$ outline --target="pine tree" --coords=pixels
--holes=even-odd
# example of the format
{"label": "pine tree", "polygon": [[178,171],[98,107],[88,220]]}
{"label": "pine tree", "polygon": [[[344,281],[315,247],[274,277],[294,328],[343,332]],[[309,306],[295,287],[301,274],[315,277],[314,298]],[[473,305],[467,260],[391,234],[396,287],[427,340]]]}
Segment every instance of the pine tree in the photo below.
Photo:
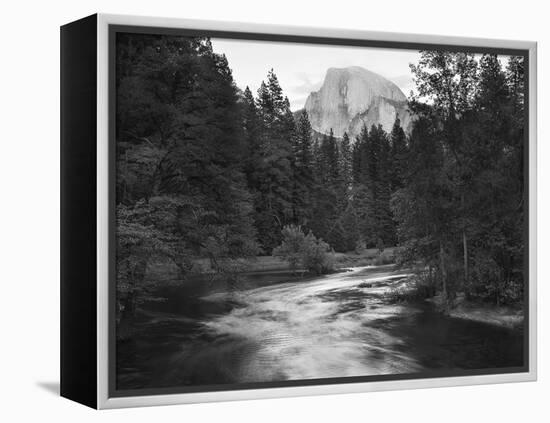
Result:
{"label": "pine tree", "polygon": [[284,115],[285,109],[287,105],[284,98],[282,89],[276,76],[273,69],[268,72],[267,81],[267,86],[269,93],[275,116],[280,117]]}
{"label": "pine tree", "polygon": [[247,149],[242,122],[242,108],[226,57],[214,53],[209,39],[203,38],[127,34],[117,39],[117,68],[117,131],[116,135],[117,185],[117,288],[120,301],[128,306],[125,310],[131,312],[136,304],[151,292],[160,281],[145,281],[144,276],[151,260],[171,261],[177,269],[178,279],[188,278],[197,257],[208,257],[217,276],[231,278],[227,267],[238,258],[253,256],[258,253],[252,216],[252,203],[242,168]]}
{"label": "pine tree", "polygon": [[398,116],[395,121],[390,135],[391,145],[390,159],[391,185],[392,192],[404,186],[406,175],[406,167],[407,145],[405,132],[403,130]]}
{"label": "pine tree", "polygon": [[[452,187],[445,168],[445,154],[443,145],[440,141],[436,123],[429,117],[421,115],[415,122],[409,141],[409,151],[407,163],[409,177],[405,186],[394,193],[391,202],[392,211],[397,223],[397,232],[400,248],[401,261],[414,263],[421,261],[431,268],[437,268],[442,291],[447,294],[449,282],[448,278],[449,260],[449,236],[447,228],[455,206],[453,202]],[[428,107],[425,114],[429,115]]]}
{"label": "pine tree", "polygon": [[498,305],[504,292],[521,267],[522,257],[521,249],[516,248],[522,244],[522,225],[517,223],[523,221],[522,209],[523,195],[523,169],[522,164],[523,138],[515,131],[514,102],[518,99],[510,92],[512,87],[496,55],[484,55],[480,61],[479,85],[476,98],[475,121],[469,125],[468,137],[465,145],[470,153],[469,176],[469,202],[465,204],[468,215],[468,234],[473,246],[470,253],[475,264],[487,266],[489,262],[501,269],[492,276],[484,275],[483,280],[474,272],[468,291],[474,293],[489,288]]}
{"label": "pine tree", "polygon": [[369,133],[366,144],[366,149],[367,177],[364,183],[371,189],[374,203],[374,214],[376,218],[376,223],[375,234],[377,246],[388,245],[392,245],[394,241],[393,227],[391,213],[389,207],[391,183],[390,174],[390,147],[388,138],[381,125],[375,126],[373,125]]}
{"label": "pine tree", "polygon": [[294,186],[293,195],[293,217],[295,224],[301,225],[307,228],[312,216],[312,195],[314,187],[314,170],[315,166],[313,153],[312,130],[307,113],[303,111],[300,116],[297,125],[294,141],[293,156],[294,154],[293,167]]}
{"label": "pine tree", "polygon": [[366,169],[365,155],[366,149],[366,145],[368,137],[368,129],[364,125],[358,137],[356,137],[356,141],[353,146],[352,151],[352,179],[354,184],[357,185],[365,182],[364,179],[364,169]]}
{"label": "pine tree", "polygon": [[365,168],[364,170],[365,174],[364,183],[371,187],[376,198],[376,185],[379,179],[379,164],[381,145],[382,128],[379,126],[372,125],[365,140],[364,164]]}
{"label": "pine tree", "polygon": [[247,178],[247,183],[252,192],[256,192],[258,188],[258,184],[256,170],[256,165],[261,159],[259,116],[255,100],[251,91],[247,85],[243,94],[242,105],[243,126],[246,142],[246,151],[244,165],[243,169]]}
{"label": "pine tree", "polygon": [[321,165],[320,172],[320,181],[329,185],[335,183],[338,177],[338,147],[332,129],[331,129],[329,133],[324,135],[321,140],[319,148],[320,161]]}
{"label": "pine tree", "polygon": [[508,87],[513,108],[515,114],[520,114],[523,120],[525,78],[524,59],[522,56],[510,56],[506,70],[506,80]]}
{"label": "pine tree", "polygon": [[352,148],[348,134],[344,132],[340,145],[339,166],[339,173],[346,196],[351,188],[353,176],[352,165],[353,167],[352,158]]}
{"label": "pine tree", "polygon": [[[441,139],[447,153],[444,164],[448,167],[447,173],[453,177],[452,197],[455,204],[453,208],[454,215],[448,216],[448,225],[440,232],[441,249],[441,264],[449,259],[447,251],[461,251],[454,246],[460,245],[462,250],[463,272],[462,285],[469,285],[469,246],[467,225],[469,218],[466,204],[470,203],[468,185],[469,163],[467,159],[468,149],[464,144],[464,121],[468,119],[475,102],[478,85],[478,64],[473,54],[438,51],[423,51],[418,65],[410,65],[416,80],[419,98],[423,98],[431,103],[429,110],[432,119],[436,124]],[[411,103],[413,110],[420,102],[415,97]],[[453,289],[458,289],[460,282],[456,280]]]}
{"label": "pine tree", "polygon": [[255,196],[256,218],[256,226],[261,244],[266,253],[270,253],[272,249],[280,243],[281,231],[284,225],[292,221],[292,208],[293,186],[292,167],[293,155],[292,148],[295,128],[288,100],[283,95],[275,73],[272,69],[268,74],[268,83],[263,82],[259,88],[257,101],[260,120],[260,159],[257,165],[257,178],[259,185]]}
{"label": "pine tree", "polygon": [[349,216],[346,221],[350,222],[355,221],[356,226],[353,230],[357,235],[355,240],[357,244],[364,244],[369,247],[375,246],[377,238],[377,222],[375,205],[374,186],[371,170],[375,160],[372,150],[372,145],[369,132],[367,127],[363,126],[359,136],[357,138],[352,151],[352,173],[353,185],[350,196],[350,209],[354,217],[353,221]]}

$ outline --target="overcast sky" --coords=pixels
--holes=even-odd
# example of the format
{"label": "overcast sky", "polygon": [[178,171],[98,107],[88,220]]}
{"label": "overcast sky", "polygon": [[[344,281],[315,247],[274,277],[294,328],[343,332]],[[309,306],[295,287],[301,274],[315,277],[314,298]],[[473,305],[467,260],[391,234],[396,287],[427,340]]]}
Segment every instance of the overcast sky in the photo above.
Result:
{"label": "overcast sky", "polygon": [[409,50],[338,46],[241,40],[219,39],[213,38],[212,43],[215,53],[225,53],[237,84],[242,90],[248,85],[255,95],[262,80],[266,79],[267,72],[273,67],[285,94],[289,97],[292,110],[302,109],[309,93],[320,88],[328,67],[339,67],[360,66],[377,73],[394,82],[408,96],[413,85],[408,63],[416,63],[419,58],[419,51]]}
{"label": "overcast sky", "polygon": [[[339,67],[360,66],[377,73],[394,82],[403,92],[408,97],[414,86],[409,66],[410,63],[417,63],[420,57],[419,51],[414,50],[337,46],[326,45],[224,39],[212,38],[213,51],[226,55],[236,83],[243,90],[247,85],[256,94],[262,80],[266,79],[268,71],[273,68],[286,95],[289,98],[293,112],[303,107],[308,96],[313,91],[317,91],[321,86],[328,68]],[[500,55],[499,58],[503,66],[507,65],[508,57]]]}

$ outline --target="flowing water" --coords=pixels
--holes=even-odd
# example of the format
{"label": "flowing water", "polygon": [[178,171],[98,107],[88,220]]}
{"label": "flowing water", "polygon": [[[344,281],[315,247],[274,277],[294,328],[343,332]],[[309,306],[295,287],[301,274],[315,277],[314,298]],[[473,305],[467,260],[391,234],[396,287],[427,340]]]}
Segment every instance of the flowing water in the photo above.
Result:
{"label": "flowing water", "polygon": [[149,314],[139,324],[140,329],[132,342],[121,343],[119,347],[117,384],[119,389],[236,383],[413,373],[442,370],[479,369],[516,366],[522,365],[522,332],[466,320],[444,317],[427,305],[391,304],[386,295],[389,290],[403,283],[407,273],[392,266],[356,268],[350,271],[312,279],[272,284],[276,275],[252,275],[248,278],[255,283],[233,290],[213,290],[203,285],[171,293],[167,302],[151,305]]}

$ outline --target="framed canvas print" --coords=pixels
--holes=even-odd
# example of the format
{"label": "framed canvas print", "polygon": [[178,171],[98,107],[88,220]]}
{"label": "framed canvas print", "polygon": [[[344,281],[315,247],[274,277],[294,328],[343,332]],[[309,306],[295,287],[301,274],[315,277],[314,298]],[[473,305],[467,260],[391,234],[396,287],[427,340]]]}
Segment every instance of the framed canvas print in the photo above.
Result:
{"label": "framed canvas print", "polygon": [[532,42],[444,37],[108,15],[97,14],[61,27],[61,395],[92,407],[104,408],[536,380],[536,44]]}

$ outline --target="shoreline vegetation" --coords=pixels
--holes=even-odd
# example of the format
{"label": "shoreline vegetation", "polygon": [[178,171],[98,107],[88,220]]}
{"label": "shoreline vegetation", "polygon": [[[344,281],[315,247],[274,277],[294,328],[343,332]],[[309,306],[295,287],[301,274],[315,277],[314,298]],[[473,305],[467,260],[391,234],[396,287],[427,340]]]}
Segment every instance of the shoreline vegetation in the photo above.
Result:
{"label": "shoreline vegetation", "polygon": [[[521,329],[524,319],[522,305],[497,305],[477,300],[467,300],[464,293],[457,293],[456,297],[446,305],[440,290],[419,286],[417,276],[418,271],[413,268],[405,268],[413,273],[388,285],[384,298],[388,303],[395,304],[403,303],[420,305],[425,304],[442,314],[452,318],[474,321],[487,324],[510,329]],[[245,260],[241,264],[240,273],[247,278],[269,275],[270,279],[257,284],[253,283],[236,282],[236,286],[240,289],[246,289],[283,283],[309,282],[318,279],[319,275],[309,272],[304,268],[292,268],[289,262],[281,257],[273,256],[259,256]],[[398,247],[389,247],[381,250],[374,248],[358,252],[337,253],[331,252],[334,268],[326,274],[345,273],[359,267],[402,268],[396,262],[398,255]],[[177,267],[163,264],[157,267],[152,266],[148,279],[177,281]],[[196,263],[203,268],[203,274],[209,274],[204,269],[208,266],[204,260]],[[225,281],[220,281],[222,286],[228,287]],[[361,287],[371,287],[377,284],[369,284]],[[162,301],[162,297],[156,299]]]}

